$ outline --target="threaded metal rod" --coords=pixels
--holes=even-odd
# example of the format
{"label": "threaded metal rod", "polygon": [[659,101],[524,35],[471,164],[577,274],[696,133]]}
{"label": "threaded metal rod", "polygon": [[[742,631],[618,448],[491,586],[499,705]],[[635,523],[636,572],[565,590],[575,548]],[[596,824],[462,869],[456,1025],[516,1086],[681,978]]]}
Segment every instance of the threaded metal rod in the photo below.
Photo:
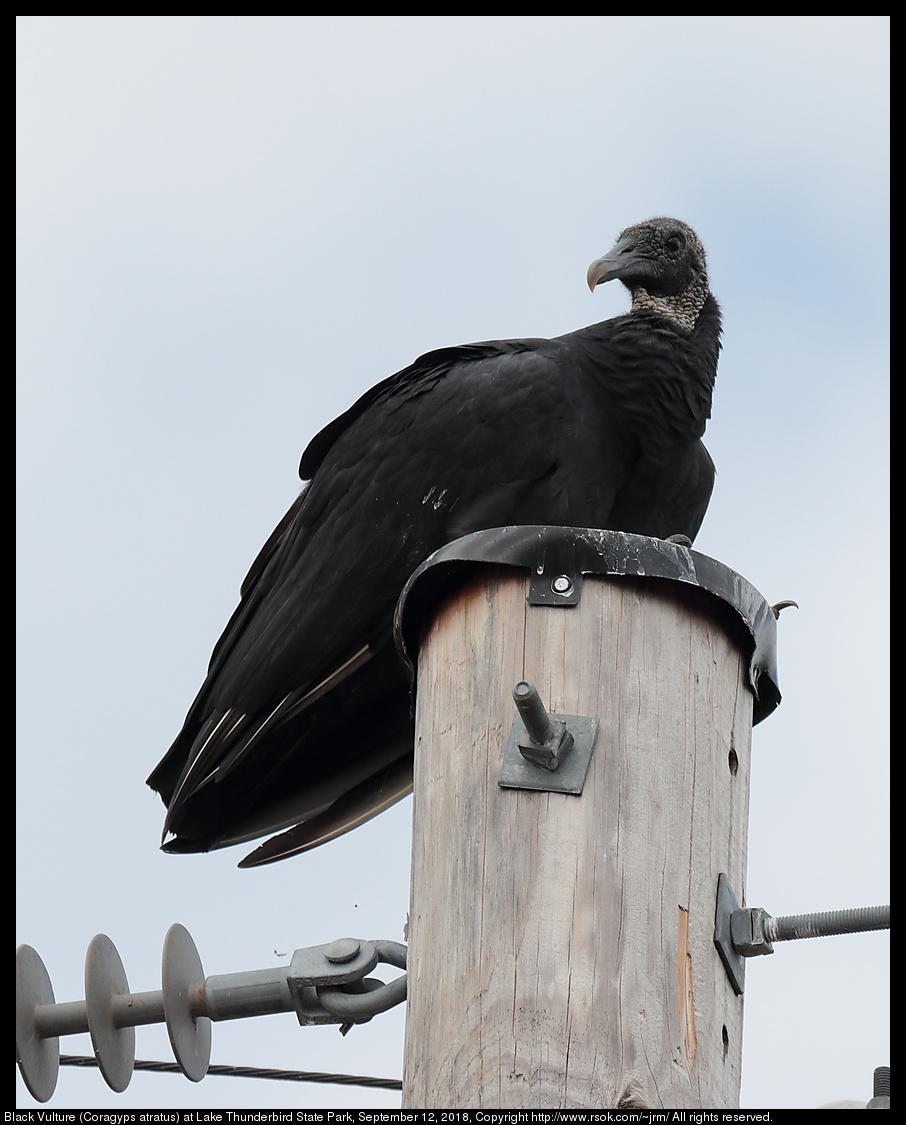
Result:
{"label": "threaded metal rod", "polygon": [[868,907],[764,918],[764,936],[770,942],[879,930],[890,928],[890,905]]}

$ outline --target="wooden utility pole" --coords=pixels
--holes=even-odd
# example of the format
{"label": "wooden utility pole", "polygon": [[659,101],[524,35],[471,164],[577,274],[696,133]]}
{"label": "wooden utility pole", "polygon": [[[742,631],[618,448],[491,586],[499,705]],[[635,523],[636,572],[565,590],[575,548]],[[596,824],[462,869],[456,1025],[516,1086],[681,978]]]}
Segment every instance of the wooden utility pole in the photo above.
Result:
{"label": "wooden utility pole", "polygon": [[[403,1106],[433,1108],[732,1107],[738,1104],[743,1010],[713,943],[718,875],[726,872],[741,901],[745,890],[749,768],[753,697],[748,678],[750,643],[718,599],[683,581],[585,575],[580,605],[569,608],[527,605],[527,572],[491,565],[440,605],[424,636],[418,660],[413,854]],[[515,713],[512,691],[520,680],[534,683],[548,712],[598,718],[600,725],[582,795],[498,787],[498,774]]]}

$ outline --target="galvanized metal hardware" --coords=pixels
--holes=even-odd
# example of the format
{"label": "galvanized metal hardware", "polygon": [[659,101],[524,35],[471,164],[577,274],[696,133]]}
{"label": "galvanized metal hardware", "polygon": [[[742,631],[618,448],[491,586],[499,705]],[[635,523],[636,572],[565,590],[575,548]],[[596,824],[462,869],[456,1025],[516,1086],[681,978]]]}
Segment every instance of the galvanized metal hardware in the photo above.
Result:
{"label": "galvanized metal hardware", "polygon": [[406,999],[406,974],[387,984],[365,977],[380,961],[406,969],[406,946],[395,942],[346,939],[295,951],[288,966],[206,977],[195,945],[186,928],[174,923],[165,937],[162,962],[162,990],[131,993],[119,954],[109,938],[101,934],[91,940],[86,959],[86,1000],[56,1004],[49,976],[39,955],[28,945],[19,946],[16,956],[17,979],[16,1028],[17,1063],[28,1090],[37,1101],[47,1102],[55,1088],[59,1066],[59,1036],[89,1031],[100,1071],[110,1088],[122,1093],[131,1079],[135,1056],[135,1025],[165,1022],[179,1069],[194,1082],[203,1079],[210,1063],[212,1022],[289,1011],[295,1012],[301,1025],[362,1023]]}
{"label": "galvanized metal hardware", "polygon": [[513,697],[518,711],[511,728],[498,783],[499,787],[568,793],[578,795],[582,792],[599,724],[596,718],[568,715],[549,715],[533,685],[523,680],[514,687]]}
{"label": "galvanized metal hardware", "polygon": [[354,959],[361,949],[361,943],[355,939],[347,938],[340,938],[323,948],[323,955],[330,962],[336,964],[344,964]]}
{"label": "galvanized metal hardware", "polygon": [[721,872],[718,882],[714,940],[735,991],[740,994],[744,991],[745,957],[773,954],[773,943],[790,940],[878,930],[890,928],[890,905],[773,917],[763,908],[742,908],[739,903],[726,875]]}
{"label": "galvanized metal hardware", "polygon": [[[293,995],[295,1012],[301,1025],[336,1023],[347,1025],[364,1022],[406,999],[406,975],[388,983],[365,977],[380,962],[406,969],[406,946],[396,942],[386,941],[359,942],[354,939],[341,939],[325,947],[313,947],[295,951],[289,968],[288,983]],[[325,974],[323,962],[325,956],[332,964],[332,970]],[[346,961],[335,961],[336,956],[346,956]],[[345,979],[336,979],[339,972]]]}
{"label": "galvanized metal hardware", "polygon": [[714,941],[736,994],[740,995],[744,992],[745,962],[743,955],[735,947],[731,933],[731,919],[741,908],[727,876],[722,872],[718,879]]}
{"label": "galvanized metal hardware", "polygon": [[574,746],[574,739],[563,721],[550,719],[534,686],[526,682],[520,682],[514,687],[513,696],[526,733],[518,741],[519,751],[527,760],[544,769],[554,771],[560,766]]}
{"label": "galvanized metal hardware", "polygon": [[[332,986],[321,986],[316,988],[317,997],[323,1008],[337,1018],[344,1026],[365,1021],[406,1000],[407,979],[405,974],[387,983],[370,978],[363,979],[349,985],[345,989]],[[407,947],[400,943],[383,940],[377,940],[370,943],[374,949],[379,963],[386,963],[405,970],[407,959]]]}
{"label": "galvanized metal hardware", "polygon": [[883,1066],[875,1068],[873,1075],[873,1096],[866,1106],[866,1109],[890,1109],[890,1067]]}

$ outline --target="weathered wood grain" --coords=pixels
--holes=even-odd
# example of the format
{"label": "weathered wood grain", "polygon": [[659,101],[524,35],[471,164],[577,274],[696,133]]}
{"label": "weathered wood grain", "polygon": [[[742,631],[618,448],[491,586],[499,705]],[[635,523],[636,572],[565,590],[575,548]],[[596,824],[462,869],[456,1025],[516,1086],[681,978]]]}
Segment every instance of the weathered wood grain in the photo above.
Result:
{"label": "weathered wood grain", "polygon": [[[747,650],[713,598],[681,583],[587,576],[578,608],[528,607],[525,574],[502,567],[489,569],[440,608],[420,650],[418,673],[414,822],[404,1106],[449,1108],[732,1107],[738,1103],[743,1012],[712,942],[717,874],[725,870],[740,897],[744,894],[752,699],[746,676]],[[599,717],[601,725],[582,796],[498,788],[497,777],[513,715],[512,688],[521,679],[533,681],[549,711]]]}

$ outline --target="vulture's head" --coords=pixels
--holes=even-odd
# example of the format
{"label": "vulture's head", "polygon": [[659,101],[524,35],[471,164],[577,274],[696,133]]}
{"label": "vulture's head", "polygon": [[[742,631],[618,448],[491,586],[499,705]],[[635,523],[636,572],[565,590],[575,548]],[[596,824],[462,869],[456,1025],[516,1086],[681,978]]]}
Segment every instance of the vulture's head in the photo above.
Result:
{"label": "vulture's head", "polygon": [[607,254],[593,262],[588,270],[587,279],[591,291],[597,284],[617,278],[632,292],[632,312],[644,310],[660,313],[673,321],[681,328],[690,332],[709,292],[704,248],[695,232],[686,224],[676,219],[661,217],[648,220],[628,228],[621,233],[616,244]]}

